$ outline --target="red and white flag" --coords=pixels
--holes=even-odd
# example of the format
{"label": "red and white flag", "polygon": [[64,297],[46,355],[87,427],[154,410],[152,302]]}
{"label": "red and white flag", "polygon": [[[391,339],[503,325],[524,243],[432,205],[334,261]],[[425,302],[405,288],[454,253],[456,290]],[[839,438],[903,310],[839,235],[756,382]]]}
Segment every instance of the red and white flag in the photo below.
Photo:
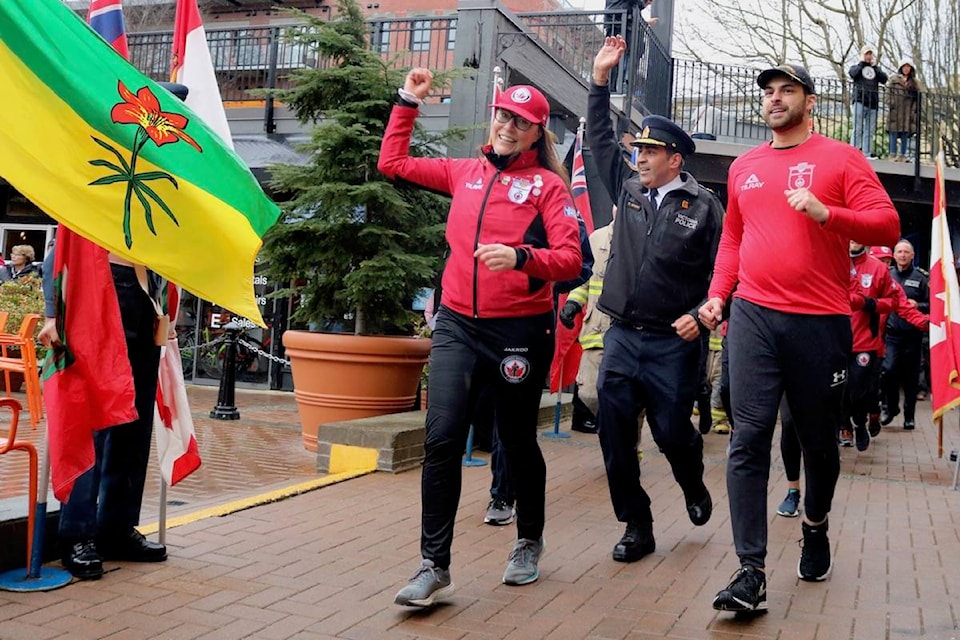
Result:
{"label": "red and white flag", "polygon": [[[176,338],[170,338],[162,352],[159,369],[154,420],[160,469],[162,477],[169,486],[173,486],[200,467],[201,461],[183,376],[182,363]],[[168,282],[167,299],[171,326],[175,326],[180,300],[180,289]]]}
{"label": "red and white flag", "polygon": [[185,102],[210,128],[218,134],[232,150],[233,144],[201,18],[196,0],[177,0],[171,68],[171,81],[185,85],[189,91]]}
{"label": "red and white flag", "polygon": [[931,393],[934,419],[941,418],[943,414],[960,404],[960,291],[955,267],[956,263],[952,248],[946,213],[945,190],[943,173],[944,157],[942,151],[936,159],[936,176],[932,230],[930,277],[930,325],[929,329],[930,343]]}

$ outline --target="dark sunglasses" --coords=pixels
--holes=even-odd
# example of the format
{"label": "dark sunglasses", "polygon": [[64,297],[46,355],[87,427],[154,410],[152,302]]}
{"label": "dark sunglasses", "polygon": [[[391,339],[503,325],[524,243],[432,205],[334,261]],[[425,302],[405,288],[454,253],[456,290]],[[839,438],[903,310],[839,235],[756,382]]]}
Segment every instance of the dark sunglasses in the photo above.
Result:
{"label": "dark sunglasses", "polygon": [[513,113],[501,108],[497,108],[495,111],[495,117],[496,121],[502,124],[506,124],[512,119],[516,128],[521,131],[528,131],[534,123]]}

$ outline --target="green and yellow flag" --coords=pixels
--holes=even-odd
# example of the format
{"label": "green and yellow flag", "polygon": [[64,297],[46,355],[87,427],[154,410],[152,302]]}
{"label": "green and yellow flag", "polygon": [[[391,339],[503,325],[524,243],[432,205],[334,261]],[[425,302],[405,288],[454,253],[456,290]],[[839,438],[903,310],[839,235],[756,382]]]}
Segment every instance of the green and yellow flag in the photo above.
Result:
{"label": "green and yellow flag", "polygon": [[199,296],[263,325],[252,287],[253,263],[264,233],[278,219],[279,209],[263,192],[243,161],[177,98],[139,72],[59,0],[4,1],[0,3],[0,161],[0,175],[52,217],[119,256],[147,266]]}

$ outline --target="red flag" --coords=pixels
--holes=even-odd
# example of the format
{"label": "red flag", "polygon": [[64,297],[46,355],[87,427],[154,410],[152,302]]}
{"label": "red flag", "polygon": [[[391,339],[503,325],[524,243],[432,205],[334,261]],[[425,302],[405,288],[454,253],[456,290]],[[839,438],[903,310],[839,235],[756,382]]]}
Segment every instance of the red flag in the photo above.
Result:
{"label": "red flag", "polygon": [[[555,338],[555,353],[550,372],[550,391],[554,392],[575,382],[582,354],[582,348],[578,339],[582,324],[582,314],[577,314],[574,327],[569,329],[560,323],[557,324]],[[575,203],[589,235],[594,229],[582,155],[582,142],[584,131],[585,119],[581,119],[575,142],[571,185]],[[558,299],[558,309],[562,309],[568,296],[564,294]]]}
{"label": "red flag", "polygon": [[92,467],[95,461],[92,431],[133,421],[137,418],[134,388],[117,298],[106,251],[61,225],[58,233],[53,271],[57,327],[62,345],[51,352],[44,364],[44,400],[47,411],[48,443],[54,494],[62,502],[67,501],[76,478]]}
{"label": "red flag", "polygon": [[934,419],[940,418],[943,414],[960,404],[960,323],[960,293],[955,266],[955,262],[947,220],[943,172],[944,159],[942,151],[937,157],[932,236],[930,276],[930,357],[932,406]]}
{"label": "red flag", "polygon": [[575,141],[572,167],[571,186],[576,206],[586,226],[588,235],[594,231],[594,225],[589,197],[587,189],[586,173],[582,153],[582,142],[584,133],[585,119],[581,118]]}
{"label": "red flag", "polygon": [[92,0],[88,12],[88,22],[92,28],[106,40],[123,57],[129,59],[128,48],[122,9],[121,0]]}
{"label": "red flag", "polygon": [[[559,323],[557,324],[555,338],[555,352],[550,371],[550,393],[557,392],[561,388],[574,383],[576,379],[583,350],[578,339],[582,324],[582,312],[575,317],[574,327],[570,329]],[[562,294],[558,301],[558,308],[562,310],[567,298],[567,294]]]}
{"label": "red flag", "polygon": [[230,148],[234,147],[214,69],[198,7],[197,0],[177,0],[171,64],[171,81],[185,85],[189,90],[185,103],[200,116],[204,123],[220,136]]}

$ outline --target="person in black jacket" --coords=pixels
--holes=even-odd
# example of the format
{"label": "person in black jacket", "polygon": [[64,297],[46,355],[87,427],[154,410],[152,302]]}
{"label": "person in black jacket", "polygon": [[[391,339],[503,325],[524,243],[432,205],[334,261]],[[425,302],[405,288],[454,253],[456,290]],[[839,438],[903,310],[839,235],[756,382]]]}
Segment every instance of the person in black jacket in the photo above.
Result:
{"label": "person in black jacket", "polygon": [[851,144],[862,151],[864,155],[871,159],[876,159],[873,153],[874,138],[876,130],[879,100],[879,85],[887,83],[888,77],[876,62],[875,49],[872,45],[864,45],[860,52],[860,61],[855,65],[851,66],[848,72],[854,83],[852,97],[854,111]]}
{"label": "person in black jacket", "polygon": [[613,233],[603,291],[597,307],[613,319],[604,339],[604,353],[598,378],[599,434],[613,507],[618,520],[626,524],[625,533],[612,552],[614,561],[633,562],[655,550],[650,500],[640,484],[637,417],[644,409],[654,440],[665,455],[682,490],[689,516],[694,525],[705,525],[712,513],[712,497],[703,482],[703,439],[690,420],[697,386],[701,330],[697,310],[705,301],[722,227],[723,209],[716,197],[682,169],[685,158],[696,151],[692,138],[673,122],[661,116],[647,116],[633,144],[639,148],[636,174],[623,162],[609,114],[609,77],[627,49],[623,37],[607,37],[594,62],[588,106],[586,134],[606,190],[617,198],[618,218]]}
{"label": "person in black jacket", "polygon": [[[886,326],[886,351],[881,373],[881,390],[883,402],[881,424],[885,426],[890,424],[899,413],[899,392],[902,385],[904,393],[903,409],[904,415],[903,426],[905,430],[915,429],[915,414],[921,361],[922,341],[925,334],[895,313],[889,316]],[[927,274],[913,264],[915,255],[914,247],[908,240],[901,240],[894,248],[895,264],[890,267],[891,276],[903,289],[909,302],[923,313],[929,313],[929,279]]]}

